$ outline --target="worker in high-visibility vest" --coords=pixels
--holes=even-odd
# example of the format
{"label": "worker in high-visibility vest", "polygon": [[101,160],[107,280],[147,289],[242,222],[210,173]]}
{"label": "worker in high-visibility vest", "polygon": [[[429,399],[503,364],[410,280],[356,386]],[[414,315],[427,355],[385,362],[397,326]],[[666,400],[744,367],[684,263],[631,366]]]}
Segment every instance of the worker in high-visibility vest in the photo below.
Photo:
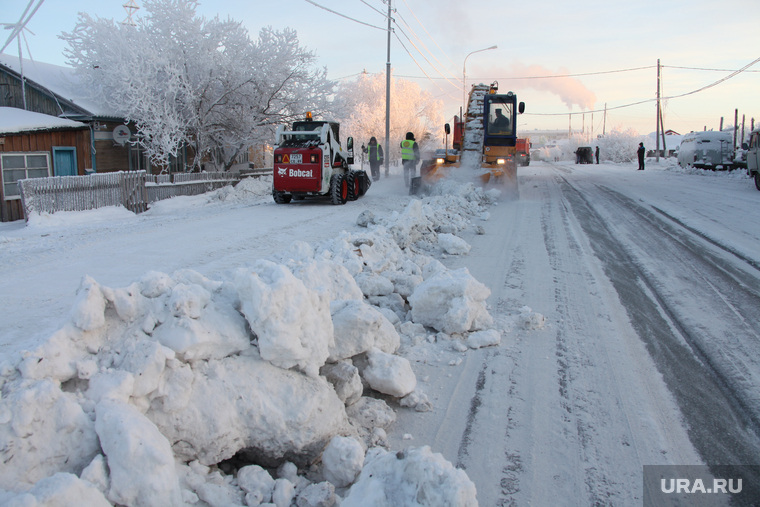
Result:
{"label": "worker in high-visibility vest", "polygon": [[415,177],[417,164],[421,157],[420,156],[419,146],[412,132],[407,132],[405,140],[401,142],[401,150],[405,184],[408,188],[411,178]]}
{"label": "worker in high-visibility vest", "polygon": [[378,181],[380,178],[380,168],[384,161],[384,156],[382,146],[378,144],[376,137],[372,136],[367,147],[362,146],[363,152],[368,154],[368,157],[373,181]]}

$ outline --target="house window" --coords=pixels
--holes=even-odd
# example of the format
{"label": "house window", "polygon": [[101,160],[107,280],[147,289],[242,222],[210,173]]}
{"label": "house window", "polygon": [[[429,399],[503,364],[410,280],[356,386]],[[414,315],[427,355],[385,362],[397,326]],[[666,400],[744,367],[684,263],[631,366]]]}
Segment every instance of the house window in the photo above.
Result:
{"label": "house window", "polygon": [[3,194],[5,200],[20,199],[20,189],[17,182],[22,179],[47,177],[50,176],[50,166],[49,153],[45,152],[32,152],[30,153],[4,153],[0,154],[0,172],[2,176]]}

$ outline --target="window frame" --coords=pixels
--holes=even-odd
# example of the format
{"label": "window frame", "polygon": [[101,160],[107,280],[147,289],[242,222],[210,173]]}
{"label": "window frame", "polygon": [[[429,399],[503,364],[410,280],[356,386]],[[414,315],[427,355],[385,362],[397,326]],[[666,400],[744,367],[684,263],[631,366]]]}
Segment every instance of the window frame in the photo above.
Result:
{"label": "window frame", "polygon": [[[36,151],[34,152],[0,152],[0,183],[2,186],[3,201],[19,200],[21,197],[21,191],[19,186],[16,193],[10,195],[6,193],[6,185],[10,185],[14,184],[18,187],[18,181],[22,179],[30,179],[29,171],[46,169],[48,173],[44,176],[32,176],[32,178],[51,177],[51,164],[50,153],[46,151]],[[19,167],[6,168],[4,161],[6,157],[24,157],[24,163],[23,168]],[[44,155],[46,163],[46,167],[29,167],[29,157],[39,157]],[[12,171],[24,171],[24,178],[17,178],[12,182],[6,183],[6,173]]]}

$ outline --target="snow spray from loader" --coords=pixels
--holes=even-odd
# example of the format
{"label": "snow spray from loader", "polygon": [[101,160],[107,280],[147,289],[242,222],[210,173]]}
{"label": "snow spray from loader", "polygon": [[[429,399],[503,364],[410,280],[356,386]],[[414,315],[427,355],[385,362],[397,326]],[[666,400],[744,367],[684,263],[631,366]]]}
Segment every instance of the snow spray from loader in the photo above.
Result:
{"label": "snow spray from loader", "polygon": [[502,188],[508,194],[516,197],[518,193],[516,143],[517,145],[517,115],[524,112],[525,104],[517,101],[517,96],[511,91],[506,94],[498,94],[498,82],[489,85],[480,84],[473,86],[470,92],[466,116],[464,122],[455,117],[454,122],[453,148],[448,150],[448,136],[451,132],[449,124],[445,125],[447,149],[437,151],[435,158],[423,160],[419,177],[413,179],[410,188],[410,194],[419,194],[444,177],[473,181],[482,186],[494,185]]}

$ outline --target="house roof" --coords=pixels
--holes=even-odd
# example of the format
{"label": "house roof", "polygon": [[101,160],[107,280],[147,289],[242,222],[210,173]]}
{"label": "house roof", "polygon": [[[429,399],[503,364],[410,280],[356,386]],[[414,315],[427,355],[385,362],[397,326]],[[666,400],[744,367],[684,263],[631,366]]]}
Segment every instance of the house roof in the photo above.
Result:
{"label": "house roof", "polygon": [[10,107],[0,107],[0,135],[44,130],[68,128],[84,128],[88,126],[80,122],[57,117]]}
{"label": "house roof", "polygon": [[86,112],[79,116],[86,116],[117,119],[123,118],[102,100],[98,100],[93,93],[89,93],[87,88],[82,85],[73,68],[43,63],[24,58],[20,62],[17,56],[0,53],[0,67],[5,67],[17,75],[21,74],[23,64],[23,75],[27,82],[54,95],[58,98],[70,103],[78,109]]}

